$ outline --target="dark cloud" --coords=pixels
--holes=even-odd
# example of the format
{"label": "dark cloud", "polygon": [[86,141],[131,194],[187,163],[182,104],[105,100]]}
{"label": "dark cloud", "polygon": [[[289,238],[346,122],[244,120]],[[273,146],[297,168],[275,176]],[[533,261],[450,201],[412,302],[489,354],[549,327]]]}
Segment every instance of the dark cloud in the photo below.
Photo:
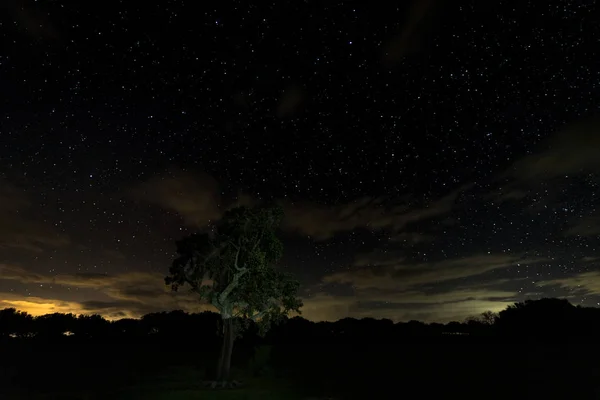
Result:
{"label": "dark cloud", "polygon": [[307,95],[306,90],[302,87],[298,85],[292,85],[285,89],[281,98],[278,104],[276,113],[279,118],[293,117],[293,116],[297,115],[306,99]]}
{"label": "dark cloud", "polygon": [[59,247],[68,245],[70,241],[69,237],[65,234],[56,231],[47,223],[40,221],[41,217],[36,217],[32,211],[37,205],[33,203],[25,191],[13,185],[8,181],[0,179],[0,248],[14,248],[37,252],[41,252],[46,249]]}
{"label": "dark cloud", "polygon": [[12,265],[0,264],[0,279],[16,281],[25,284],[43,284],[72,289],[87,290],[92,290],[98,295],[102,296],[105,300],[89,300],[78,302],[66,302],[53,298],[16,297],[10,293],[0,293],[0,305],[5,307],[16,306],[20,309],[34,313],[38,312],[43,313],[49,310],[57,310],[70,309],[69,312],[90,313],[97,313],[110,318],[116,318],[124,314],[131,317],[138,317],[149,312],[181,309],[193,312],[213,309],[210,305],[202,303],[199,298],[189,291],[172,292],[170,288],[164,284],[164,275],[159,273],[132,272],[112,275],[92,273],[60,274],[55,275],[34,273],[18,266]]}
{"label": "dark cloud", "polygon": [[43,10],[38,4],[19,0],[6,0],[0,6],[0,10],[4,9],[13,17],[18,28],[24,33],[34,39],[53,40],[51,41],[60,40],[60,34],[49,17],[48,13]]}
{"label": "dark cloud", "polygon": [[596,211],[590,215],[578,218],[572,222],[570,227],[566,230],[565,235],[568,236],[593,236],[600,235],[600,211]]}
{"label": "dark cloud", "polygon": [[[448,282],[454,282],[481,275],[491,271],[507,269],[519,265],[533,265],[543,260],[527,258],[521,255],[498,254],[494,255],[485,254],[427,263],[414,263],[397,254],[389,254],[386,260],[385,253],[377,252],[356,257],[355,265],[345,271],[329,274],[323,277],[323,284],[314,289],[314,294],[306,299],[302,314],[314,320],[335,320],[345,316],[362,317],[376,315],[398,321],[417,319],[428,322],[437,321],[461,320],[488,310],[499,311],[517,300],[519,294],[516,290],[503,288],[514,281],[503,279],[495,279],[474,284],[455,284],[444,288],[439,285]],[[323,287],[331,285],[347,285],[352,288],[352,296],[332,296]],[[434,290],[432,284],[439,288]]]}
{"label": "dark cloud", "polygon": [[510,201],[516,201],[524,199],[529,195],[529,191],[520,188],[512,187],[509,184],[484,196],[485,200],[491,200],[495,203],[499,204],[504,203]]}
{"label": "dark cloud", "polygon": [[389,238],[390,242],[394,243],[413,244],[419,244],[431,242],[435,240],[435,235],[417,232],[400,232],[395,234]]}
{"label": "dark cloud", "polygon": [[[414,205],[406,199],[398,204],[388,205],[385,198],[364,197],[345,204],[329,206],[316,203],[283,201],[285,216],[282,226],[285,230],[310,236],[316,240],[328,240],[336,234],[361,229],[380,230],[387,229],[397,234],[399,240],[403,239],[401,231],[409,224],[442,216],[451,211],[459,195],[474,186],[468,183],[436,200],[420,205]],[[136,200],[154,203],[164,209],[178,213],[190,226],[205,227],[210,221],[214,222],[220,218],[224,210],[240,205],[252,206],[261,203],[257,198],[247,193],[239,192],[233,201],[226,202],[221,197],[218,183],[210,176],[202,173],[194,174],[177,170],[173,170],[165,174],[155,177],[132,189],[130,193]],[[425,241],[430,239],[422,234],[420,240]],[[420,241],[415,235],[412,240]]]}
{"label": "dark cloud", "polygon": [[533,181],[579,174],[589,172],[600,172],[600,116],[597,116],[570,124],[555,134],[542,145],[542,150],[536,152],[517,161],[504,175],[522,181]]}
{"label": "dark cloud", "polygon": [[172,169],[166,173],[152,178],[135,187],[130,191],[130,195],[136,200],[153,203],[165,209],[179,214],[187,224],[197,227],[202,227],[220,218],[222,211],[220,207],[220,195],[218,183],[209,175],[202,173],[194,174],[176,169]]}
{"label": "dark cloud", "polygon": [[332,238],[336,233],[346,232],[361,228],[373,230],[380,230],[387,229],[395,232],[399,232],[412,223],[443,216],[451,211],[459,195],[464,191],[469,189],[473,185],[464,185],[443,197],[428,204],[419,206],[412,206],[409,202],[389,206],[385,204],[385,199],[364,197],[353,202],[330,207],[309,202],[293,203],[286,202],[284,228],[307,235],[317,240],[324,240]]}
{"label": "dark cloud", "polygon": [[416,286],[443,282],[481,275],[490,271],[516,266],[520,264],[526,265],[543,261],[539,259],[526,258],[522,255],[496,254],[497,255],[484,254],[445,260],[437,262],[417,263],[407,261],[402,257],[397,258],[390,256],[387,260],[379,254],[375,254],[372,262],[368,263],[368,254],[357,258],[357,267],[371,264],[372,268],[357,268],[331,274],[324,277],[323,282],[347,284],[359,289],[404,290]]}
{"label": "dark cloud", "polygon": [[360,290],[351,296],[333,296],[324,292],[318,292],[314,295],[304,300],[303,314],[306,318],[314,320],[327,320],[332,321],[347,317],[361,318],[375,315],[379,318],[387,318],[397,321],[407,321],[415,319],[426,322],[447,322],[453,320],[463,320],[469,316],[476,315],[488,310],[499,311],[514,302],[517,296],[515,291],[476,287],[466,290],[451,290],[432,294],[417,290],[398,292],[384,292],[373,290]]}
{"label": "dark cloud", "polygon": [[432,15],[436,5],[440,1],[432,0],[413,0],[406,14],[407,18],[400,33],[395,36],[384,45],[382,57],[384,64],[392,66],[398,63],[407,55],[419,50],[421,42],[421,36],[428,27],[426,23],[428,19]]}
{"label": "dark cloud", "polygon": [[537,287],[549,287],[556,286],[567,290],[574,294],[583,295],[600,295],[600,271],[590,271],[573,275],[573,276],[557,279],[545,280],[537,283]]}

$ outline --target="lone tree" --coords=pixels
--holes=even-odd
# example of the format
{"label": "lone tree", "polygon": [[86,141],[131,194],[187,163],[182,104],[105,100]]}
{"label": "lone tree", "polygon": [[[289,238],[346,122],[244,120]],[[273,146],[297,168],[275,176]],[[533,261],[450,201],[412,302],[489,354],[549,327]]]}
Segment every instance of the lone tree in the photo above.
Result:
{"label": "lone tree", "polygon": [[210,233],[196,233],[177,241],[177,257],[173,262],[165,282],[176,292],[180,286],[187,284],[201,299],[210,303],[218,310],[222,318],[223,336],[221,351],[217,367],[216,381],[211,382],[212,386],[220,385],[225,386],[238,384],[228,382],[233,344],[242,327],[241,322],[255,321],[263,334],[271,324],[292,311],[300,313],[301,300],[297,298],[299,283],[286,273],[276,270],[274,266],[283,254],[283,246],[276,233],[283,216],[283,210],[277,206],[268,207],[237,207],[226,212]]}

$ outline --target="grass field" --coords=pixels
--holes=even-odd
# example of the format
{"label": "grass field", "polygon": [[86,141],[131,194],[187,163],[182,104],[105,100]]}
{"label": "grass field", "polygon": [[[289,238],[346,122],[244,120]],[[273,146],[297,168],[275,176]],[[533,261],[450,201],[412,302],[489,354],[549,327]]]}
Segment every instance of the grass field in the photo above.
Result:
{"label": "grass field", "polygon": [[22,347],[5,347],[0,350],[1,380],[0,399],[62,399],[66,400],[85,399],[119,399],[172,400],[202,399],[237,400],[304,399],[330,396],[340,399],[379,399],[455,397],[465,399],[600,399],[600,372],[597,347],[590,345],[539,346],[503,344],[491,345],[429,345],[409,343],[396,346],[289,346],[274,350],[271,373],[261,377],[252,376],[252,369],[239,353],[235,362],[234,377],[245,382],[244,388],[213,390],[202,387],[207,366],[212,365],[215,355],[209,352],[194,354],[166,350],[160,347],[143,344],[118,348],[107,345],[92,346]]}
{"label": "grass field", "polygon": [[30,400],[47,399],[83,400],[100,399],[139,399],[158,400],[167,399],[182,400],[193,399],[224,400],[283,399],[304,399],[311,394],[292,386],[287,379],[254,376],[245,362],[243,367],[234,367],[232,373],[234,378],[243,382],[242,387],[234,389],[208,389],[203,386],[207,369],[213,365],[216,355],[209,351],[198,357],[180,352],[162,350],[158,347],[144,345],[117,347],[106,345],[85,346],[79,345],[40,347],[30,347],[22,344],[18,346],[5,346],[0,349],[0,399]]}
{"label": "grass field", "polygon": [[170,400],[182,400],[205,399],[209,400],[300,399],[308,397],[281,380],[255,377],[243,377],[244,371],[235,371],[236,377],[242,378],[243,386],[235,389],[209,389],[202,386],[203,371],[189,367],[171,367],[159,372],[152,372],[148,371],[142,376],[131,376],[127,379],[116,379],[111,382],[109,374],[90,370],[86,371],[90,374],[87,378],[78,381],[68,375],[63,378],[58,377],[53,373],[55,381],[46,384],[21,382],[11,387],[4,386],[6,390],[1,398],[30,400],[53,399],[77,400],[105,399],[109,398],[115,400],[127,399]]}

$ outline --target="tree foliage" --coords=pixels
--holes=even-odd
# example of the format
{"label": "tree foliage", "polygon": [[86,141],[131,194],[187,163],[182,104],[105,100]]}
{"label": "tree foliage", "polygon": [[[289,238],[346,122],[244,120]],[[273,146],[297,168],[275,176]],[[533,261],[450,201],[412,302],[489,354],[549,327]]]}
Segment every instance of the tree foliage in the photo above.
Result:
{"label": "tree foliage", "polygon": [[208,233],[195,233],[176,242],[178,256],[173,262],[165,281],[175,291],[186,284],[202,299],[213,305],[220,313],[223,319],[238,318],[257,322],[263,331],[274,321],[291,312],[300,312],[301,300],[297,298],[299,283],[288,274],[273,268],[283,255],[283,246],[276,233],[283,216],[282,208],[275,206],[267,207],[238,207],[227,211],[213,230]]}

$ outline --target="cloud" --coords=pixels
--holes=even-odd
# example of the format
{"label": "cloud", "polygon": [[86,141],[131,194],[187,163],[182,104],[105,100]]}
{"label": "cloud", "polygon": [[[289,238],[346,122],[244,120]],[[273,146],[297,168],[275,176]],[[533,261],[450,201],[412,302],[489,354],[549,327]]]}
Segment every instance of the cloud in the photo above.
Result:
{"label": "cloud", "polygon": [[[385,253],[377,252],[356,257],[355,265],[356,269],[334,273],[325,276],[315,295],[307,297],[304,301],[303,314],[306,318],[316,320],[335,320],[348,316],[359,318],[368,317],[388,318],[397,321],[407,321],[413,319],[428,322],[447,322],[451,320],[462,320],[469,316],[476,315],[488,310],[496,312],[517,301],[519,293],[513,290],[507,290],[500,288],[511,281],[497,279],[475,285],[453,285],[451,289],[439,289],[439,284],[480,275],[493,270],[507,268],[520,263],[525,264],[537,262],[542,260],[526,259],[519,255],[500,254],[496,255],[485,254],[430,263],[412,263],[396,254],[388,255],[387,259]],[[325,291],[323,285],[349,285],[353,291],[352,296],[332,296]]]}
{"label": "cloud", "polygon": [[306,91],[300,86],[296,85],[292,85],[286,88],[278,104],[276,113],[279,118],[291,117],[297,114],[303,103],[306,97]]}
{"label": "cloud", "polygon": [[586,257],[582,257],[582,261],[585,263],[593,263],[599,261],[600,261],[600,257],[584,256]]}
{"label": "cloud", "polygon": [[491,200],[496,203],[504,203],[510,201],[515,201],[523,199],[527,197],[529,193],[525,190],[508,186],[505,186],[496,191],[495,191],[484,196],[485,199]]}
{"label": "cloud", "polygon": [[397,322],[402,321],[417,320],[425,322],[448,322],[454,320],[462,320],[473,315],[477,315],[489,310],[497,312],[514,303],[517,293],[508,291],[479,288],[474,288],[466,290],[457,290],[431,294],[416,290],[399,292],[361,291],[352,296],[332,296],[322,292],[308,298],[304,299],[303,316],[308,319],[316,321],[333,321],[346,317],[362,318],[367,317],[387,318]]}
{"label": "cloud", "polygon": [[402,243],[415,244],[425,243],[434,241],[435,237],[434,235],[417,232],[400,232],[390,237],[390,242]]}
{"label": "cloud", "polygon": [[[282,226],[285,230],[310,236],[316,240],[326,240],[338,233],[346,232],[361,228],[377,230],[389,229],[397,234],[409,224],[437,217],[449,213],[452,209],[460,193],[471,188],[473,184],[467,184],[428,204],[416,206],[404,199],[402,203],[393,205],[386,205],[386,199],[380,198],[364,197],[348,203],[334,206],[327,206],[310,202],[295,202],[283,201],[285,216]],[[154,177],[132,189],[129,193],[135,200],[149,202],[176,213],[182,217],[187,224],[197,227],[202,227],[221,218],[223,212],[229,208],[241,205],[254,206],[261,202],[247,193],[239,192],[235,199],[226,203],[221,197],[218,183],[207,174],[194,174],[174,169],[162,175]],[[412,237],[413,241],[432,239],[422,235]],[[399,240],[406,239],[398,235]]]}
{"label": "cloud", "polygon": [[600,124],[600,115],[585,120],[570,124],[554,135],[546,142],[543,150],[525,157],[517,161],[504,175],[515,178],[520,181],[527,181],[542,180],[557,177],[574,175],[585,172],[600,172]]}
{"label": "cloud", "polygon": [[381,250],[377,250],[369,253],[360,253],[355,256],[354,261],[352,265],[355,267],[367,267],[372,266],[385,267],[394,266],[404,262],[405,258],[400,252],[393,252]]}
{"label": "cloud", "polygon": [[571,227],[566,230],[565,235],[568,236],[591,236],[600,235],[600,212],[593,213],[595,214],[580,219],[571,225]]}
{"label": "cloud", "polygon": [[39,221],[31,215],[33,210],[31,209],[34,205],[24,191],[4,180],[0,179],[0,248],[12,248],[23,249],[31,251],[40,252],[47,248],[52,248],[64,246],[69,244],[70,240],[68,236],[56,231],[46,224]]}
{"label": "cloud", "polygon": [[435,0],[414,0],[407,13],[408,17],[403,29],[400,33],[388,42],[383,48],[383,60],[385,64],[392,65],[396,64],[402,60],[407,54],[413,51],[418,47],[419,35],[423,33],[424,29],[424,23],[434,10]]}
{"label": "cloud", "polygon": [[220,195],[218,183],[209,175],[201,173],[193,174],[181,170],[173,169],[166,173],[152,178],[135,187],[130,191],[130,195],[136,200],[149,202],[171,211],[175,212],[181,216],[187,224],[197,227],[202,227],[220,218],[222,212],[220,208]]}
{"label": "cloud", "polygon": [[41,311],[49,308],[51,304],[57,309],[61,307],[69,312],[77,312],[89,314],[98,313],[108,318],[129,317],[137,317],[150,312],[180,309],[192,312],[208,310],[213,310],[212,306],[200,302],[198,297],[188,291],[172,292],[170,288],[164,284],[164,275],[158,273],[142,272],[134,272],[112,275],[86,273],[49,275],[32,272],[13,265],[0,264],[0,275],[2,279],[17,281],[24,284],[45,284],[93,291],[95,297],[102,296],[106,300],[91,300],[79,302],[67,302],[57,299],[39,299],[34,301],[29,297],[16,297],[5,294],[1,294],[3,303],[20,304],[19,309],[29,312],[31,306],[33,310]]}
{"label": "cloud", "polygon": [[3,8],[7,10],[12,16],[20,28],[28,35],[34,39],[59,40],[60,38],[59,32],[57,31],[49,18],[49,14],[44,11],[42,7],[36,7],[30,2],[26,6],[26,2],[12,0],[14,1],[6,1]]}
{"label": "cloud", "polygon": [[412,207],[407,203],[388,206],[384,205],[385,199],[365,197],[349,203],[331,207],[308,202],[294,203],[286,203],[284,208],[286,217],[283,225],[285,229],[305,234],[317,240],[328,240],[337,233],[351,231],[359,228],[376,229],[389,229],[397,232],[412,223],[437,217],[445,214],[451,211],[460,193],[473,186],[466,185],[427,205],[418,207]]}
{"label": "cloud", "polygon": [[29,207],[31,204],[24,192],[15,186],[4,180],[0,179],[0,210],[7,212],[14,211],[18,211],[23,208]]}
{"label": "cloud", "polygon": [[[59,298],[26,297],[8,293],[0,293],[0,307],[12,307],[37,315],[54,312],[70,312],[78,314],[100,314],[109,319],[128,317],[136,318],[150,312],[180,309],[191,312],[214,310],[210,305],[200,302],[197,296],[188,291],[173,292],[165,285],[161,273],[135,272],[112,275],[86,273],[50,275],[32,272],[17,266],[2,264],[0,268],[2,279],[17,281],[24,284],[52,284],[59,293],[59,287],[78,288],[80,295],[91,299],[83,301],[66,301]],[[488,310],[497,311],[512,303],[516,293],[493,288],[505,282],[496,281],[474,287],[460,288],[445,292],[428,292],[417,287],[404,287],[400,291],[396,285],[383,284],[380,280],[377,285],[360,283],[360,274],[354,296],[332,296],[322,291],[313,296],[304,297],[303,316],[314,321],[325,320],[335,320],[348,316],[360,318],[373,316],[389,318],[397,321],[415,319],[426,321],[446,321],[460,319]],[[495,266],[502,265],[501,261],[497,260]]]}
{"label": "cloud", "polygon": [[[510,267],[519,264],[528,264],[541,261],[536,259],[525,259],[520,255],[510,255],[506,254],[490,255],[484,254],[429,263],[410,263],[401,258],[396,260],[391,258],[383,263],[380,258],[373,259],[372,266],[334,273],[326,276],[322,279],[326,283],[332,283],[347,284],[359,290],[371,289],[386,290],[406,290],[417,285],[424,285],[437,283],[480,275],[493,270]],[[363,255],[358,265],[367,265]]]}
{"label": "cloud", "polygon": [[579,292],[590,295],[592,294],[596,295],[600,295],[600,271],[591,271],[578,274],[574,276],[557,279],[540,281],[535,284],[540,287],[557,286],[561,288]]}
{"label": "cloud", "polygon": [[24,311],[34,316],[36,316],[53,313],[70,313],[79,314],[84,313],[80,303],[55,299],[48,299],[39,297],[31,296],[26,297],[20,296],[13,293],[0,293],[0,309],[9,308],[14,308],[21,311]]}

